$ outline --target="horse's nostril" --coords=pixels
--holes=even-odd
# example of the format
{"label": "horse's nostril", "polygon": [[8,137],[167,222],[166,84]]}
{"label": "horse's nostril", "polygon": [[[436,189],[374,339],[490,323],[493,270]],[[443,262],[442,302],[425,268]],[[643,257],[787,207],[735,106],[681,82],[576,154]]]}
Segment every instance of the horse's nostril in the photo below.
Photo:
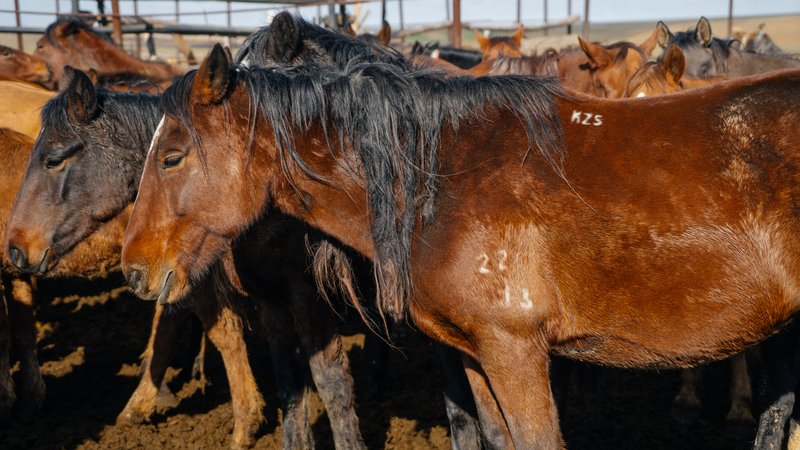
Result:
{"label": "horse's nostril", "polygon": [[143,274],[140,270],[136,269],[131,269],[126,273],[126,277],[131,288],[137,293],[141,293],[143,285]]}
{"label": "horse's nostril", "polygon": [[27,258],[24,252],[20,249],[13,245],[9,245],[9,257],[12,263],[18,268],[23,268],[27,266]]}

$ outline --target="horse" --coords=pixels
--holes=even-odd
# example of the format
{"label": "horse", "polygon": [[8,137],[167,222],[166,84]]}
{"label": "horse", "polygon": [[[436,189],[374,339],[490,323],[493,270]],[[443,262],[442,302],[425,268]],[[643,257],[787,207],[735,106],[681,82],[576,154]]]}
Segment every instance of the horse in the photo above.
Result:
{"label": "horse", "polygon": [[625,41],[621,41],[607,46],[586,41],[578,36],[579,45],[588,59],[590,72],[595,85],[595,89],[598,96],[609,98],[622,98],[629,79],[648,59],[647,53],[635,44]]}
{"label": "horse", "polygon": [[170,81],[177,73],[170,65],[160,62],[145,62],[128,54],[106,36],[99,33],[82,20],[70,17],[63,17],[48,26],[44,34],[37,42],[34,55],[47,63],[53,71],[53,80],[57,85],[63,77],[63,66],[70,65],[83,71],[95,70],[99,77],[117,77],[122,76],[128,79],[133,77],[154,82]]}
{"label": "horse", "polygon": [[683,32],[672,33],[664,22],[658,22],[657,29],[659,33],[658,42],[662,48],[667,48],[673,44],[679,47],[685,54],[687,75],[693,77],[707,77],[721,75],[736,77],[756,74],[786,68],[800,67],[800,61],[788,55],[761,54],[741,51],[732,44],[739,41],[721,39],[713,36],[710,23],[705,17],[701,17],[695,27]]}
{"label": "horse", "polygon": [[[731,355],[774,334],[800,310],[797,285],[798,224],[795,207],[800,137],[795,133],[793,99],[800,95],[800,72],[789,71],[708,87],[702,97],[678,94],[650,99],[609,101],[564,95],[552,80],[508,77],[441,80],[378,63],[353,65],[344,73],[315,66],[263,69],[232,66],[218,45],[198,68],[174,83],[164,95],[165,117],[149,152],[123,244],[122,269],[144,293],[174,302],[186,295],[191,276],[215,249],[188,245],[209,236],[233,239],[270,206],[301,219],[374,260],[380,307],[389,321],[411,319],[423,332],[460,350],[486,378],[516,447],[556,448],[563,445],[547,374],[549,352],[591,362],[626,367],[688,367]],[[769,395],[755,446],[782,435],[799,378],[792,366],[799,359],[796,336],[790,335],[790,355],[767,344],[761,350],[772,369],[785,371]],[[632,133],[629,126],[635,117],[649,117]],[[190,237],[164,245],[163,235]]]}
{"label": "horse", "polygon": [[631,76],[624,93],[622,97],[641,97],[665,94],[703,86],[728,80],[727,76],[719,76],[704,78],[692,78],[684,74],[686,64],[684,55],[681,49],[671,44],[662,61],[654,61],[645,63],[638,71]]}
{"label": "horse", "polygon": [[495,36],[489,37],[477,31],[475,35],[480,48],[481,53],[483,60],[494,58],[501,56],[514,57],[522,56],[521,49],[521,43],[524,36],[524,27],[521,23],[515,32],[510,36]]}
{"label": "horse", "polygon": [[442,46],[439,42],[421,43],[415,40],[409,55],[409,60],[418,55],[425,55],[435,59],[445,61],[462,69],[469,69],[482,61],[482,56],[479,51],[457,48],[450,46]]}
{"label": "horse", "polygon": [[41,127],[39,111],[46,102],[53,97],[54,93],[39,86],[12,81],[0,80],[0,127],[11,129],[35,140]]}
{"label": "horse", "polygon": [[46,88],[50,87],[52,75],[51,70],[43,60],[19,50],[0,45],[0,80],[16,81],[35,84]]}
{"label": "horse", "polygon": [[[392,32],[390,24],[384,19],[377,35],[369,33],[363,33],[356,35],[359,39],[367,42],[375,46],[377,45],[390,46],[392,37]],[[348,28],[346,28],[346,33],[351,35],[356,36],[352,28],[348,23]]]}
{"label": "horse", "polygon": [[[43,115],[45,128],[37,143],[11,215],[6,238],[12,261],[22,269],[52,267],[78,243],[88,238],[101,223],[127,209],[135,194],[144,155],[161,113],[157,97],[143,94],[121,94],[94,87],[85,73],[66,69],[72,80],[68,88],[45,107]],[[301,252],[305,245],[303,228],[282,220],[267,230],[268,234],[254,232],[248,249],[261,242],[274,248],[293,242],[296,248],[280,261],[280,267],[262,260],[252,267],[274,267],[261,283],[286,293],[285,297],[262,289],[251,301],[257,301],[260,322],[269,331],[279,395],[283,404],[286,446],[314,446],[307,416],[308,406],[301,377],[291,365],[297,338],[308,351],[313,376],[331,418],[336,443],[339,448],[363,447],[353,406],[352,382],[338,336],[325,317],[331,313],[313,295],[316,291],[303,276],[307,266]],[[230,383],[235,421],[232,446],[248,447],[264,420],[264,401],[255,383],[244,343],[241,302],[234,294],[241,291],[238,275],[246,272],[237,269],[235,278],[219,267],[197,285],[197,291],[187,305],[202,321],[213,344],[221,351]],[[145,375],[118,419],[124,422],[141,421],[152,415],[166,368],[170,345],[180,327],[159,309],[147,353],[152,357],[145,366]],[[298,339],[291,325],[293,319],[304,327],[312,312],[319,325],[314,331],[301,328]],[[61,189],[51,190],[48,186],[66,176]],[[49,199],[54,192],[61,197],[59,201]],[[49,206],[37,209],[36,204]]]}

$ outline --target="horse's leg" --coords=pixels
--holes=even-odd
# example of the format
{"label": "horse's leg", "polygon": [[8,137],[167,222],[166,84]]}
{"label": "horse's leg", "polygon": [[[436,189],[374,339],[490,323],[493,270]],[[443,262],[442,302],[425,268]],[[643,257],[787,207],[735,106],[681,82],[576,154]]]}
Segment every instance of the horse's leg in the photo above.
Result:
{"label": "horse's leg", "polygon": [[21,417],[31,417],[40,409],[45,399],[46,388],[39,366],[36,349],[36,339],[37,335],[34,314],[34,295],[30,278],[12,278],[10,282],[11,298],[9,304],[9,315],[12,319],[12,342],[18,353],[21,366],[21,385],[17,391],[19,400],[19,409]]}
{"label": "horse's leg", "polygon": [[749,377],[745,352],[743,352],[730,359],[731,368],[730,401],[731,399],[730,409],[726,417],[726,421],[737,423],[749,424],[756,423],[751,411],[752,394],[751,381]]}
{"label": "horse's leg", "polygon": [[141,358],[142,364],[140,381],[121,413],[116,418],[118,424],[127,423],[137,424],[147,421],[155,411],[157,407],[159,396],[173,396],[163,382],[169,363],[173,356],[182,331],[191,316],[188,310],[178,310],[166,313],[163,306],[156,303],[150,336],[146,348]]}
{"label": "horse's leg", "polygon": [[308,285],[300,285],[293,290],[290,306],[297,332],[307,355],[311,373],[321,399],[327,411],[333,434],[336,449],[366,449],[359,427],[359,421],[355,410],[354,385],[346,352],[342,348],[341,338],[334,322],[334,316],[328,305],[317,298],[315,289]]}
{"label": "horse's leg", "polygon": [[800,329],[796,324],[791,324],[780,333],[763,342],[761,346],[762,360],[762,403],[767,407],[760,415],[758,431],[753,445],[753,449],[768,450],[783,448],[785,430],[795,404],[795,391],[798,387],[800,362],[800,347],[799,343]]}
{"label": "horse's leg", "polygon": [[[8,315],[7,302],[4,295],[0,293],[0,320],[0,422],[6,421],[9,417],[16,398],[13,381],[11,374],[10,356],[11,346],[11,336],[9,316]],[[4,286],[0,282],[0,291],[4,292]]]}
{"label": "horse's leg", "polygon": [[234,428],[231,441],[231,448],[246,448],[255,444],[255,435],[265,420],[263,411],[265,403],[256,383],[249,361],[242,323],[242,314],[233,307],[238,298],[228,298],[228,293],[215,293],[215,290],[209,286],[194,291],[199,293],[193,299],[194,309],[202,321],[210,342],[217,348],[223,360],[229,384],[234,420]]}
{"label": "horse's leg", "polygon": [[480,426],[483,446],[490,450],[513,448],[512,438],[505,419],[490,386],[486,375],[478,363],[470,356],[462,355],[462,363],[472,391]]}
{"label": "horse's leg", "polygon": [[699,387],[702,382],[702,374],[703,366],[682,370],[681,375],[682,383],[678,394],[674,397],[671,412],[672,417],[679,422],[688,423],[697,419],[698,412],[701,408],[701,401],[698,393]]}
{"label": "horse's leg", "polygon": [[274,375],[276,391],[281,403],[282,410],[283,444],[283,449],[309,449],[315,446],[310,420],[309,394],[302,369],[306,368],[304,362],[299,360],[296,351],[298,344],[296,335],[292,326],[292,317],[286,309],[269,302],[260,301],[258,309],[261,324],[269,338],[270,354]]}
{"label": "horse's leg", "polygon": [[543,449],[552,449],[563,448],[563,441],[559,429],[557,412],[549,381],[549,358],[547,345],[543,342],[520,339],[496,329],[492,334],[479,336],[476,345],[480,366],[488,377],[490,387],[496,398],[509,429],[514,445],[518,449],[534,448]]}
{"label": "horse's leg", "polygon": [[451,431],[451,449],[456,450],[481,449],[482,445],[480,429],[477,419],[477,410],[462,361],[460,352],[453,348],[434,341],[434,346],[444,374],[444,394],[445,404]]}
{"label": "horse's leg", "polygon": [[359,395],[362,399],[370,399],[379,396],[382,390],[382,382],[387,366],[389,355],[389,348],[382,339],[373,332],[366,332],[364,340],[364,345],[361,360],[360,379],[362,380]]}

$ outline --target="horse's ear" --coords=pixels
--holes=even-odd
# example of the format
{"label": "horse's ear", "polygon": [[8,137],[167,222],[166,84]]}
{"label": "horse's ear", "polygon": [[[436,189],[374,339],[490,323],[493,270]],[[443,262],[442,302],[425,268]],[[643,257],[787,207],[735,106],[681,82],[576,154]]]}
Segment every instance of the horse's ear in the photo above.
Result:
{"label": "horse's ear", "polygon": [[61,27],[60,33],[60,37],[64,37],[76,34],[78,33],[82,25],[78,19],[67,20],[63,27]]}
{"label": "horse's ear", "polygon": [[275,16],[270,26],[270,38],[267,42],[267,52],[276,60],[280,62],[289,62],[299,54],[302,44],[299,27],[296,18],[287,12],[283,12]]}
{"label": "horse's ear", "polygon": [[388,46],[390,45],[392,37],[392,31],[390,25],[385,19],[382,24],[381,28],[378,34],[378,40],[385,45]]}
{"label": "horse's ear", "polygon": [[681,49],[675,45],[671,45],[664,59],[663,65],[665,77],[667,82],[673,85],[679,85],[679,82],[684,73],[685,67],[685,57]]}
{"label": "horse's ear", "polygon": [[648,38],[640,44],[640,48],[644,51],[648,58],[651,56],[658,42],[660,31],[659,27],[656,27]]}
{"label": "horse's ear", "polygon": [[351,36],[356,36],[356,32],[353,28],[351,23],[347,23],[342,29],[342,33]]}
{"label": "horse's ear", "polygon": [[697,24],[695,33],[695,37],[697,41],[705,46],[709,46],[711,42],[712,38],[712,32],[710,23],[707,18],[701,17]]}
{"label": "horse's ear", "polygon": [[512,39],[515,43],[518,49],[521,45],[521,43],[524,36],[524,32],[525,30],[524,25],[520,23],[516,32],[512,35]]}
{"label": "horse's ear", "polygon": [[482,33],[480,31],[476,31],[476,39],[480,47],[482,52],[483,52],[488,48],[490,41],[490,39]]}
{"label": "horse's ear", "polygon": [[227,92],[230,79],[230,69],[231,61],[228,55],[220,44],[215,44],[210,53],[201,64],[198,70],[192,86],[192,97],[197,99],[198,104],[209,104],[218,102],[222,100]]}
{"label": "horse's ear", "polygon": [[89,78],[91,80],[92,84],[96,86],[98,84],[99,76],[97,72],[94,68],[90,68],[86,73],[86,74]]}
{"label": "horse's ear", "polygon": [[671,37],[673,36],[667,25],[662,21],[658,21],[656,28],[657,38],[657,42],[660,47],[665,48]]}
{"label": "horse's ear", "polygon": [[582,49],[589,59],[595,66],[600,67],[607,65],[610,61],[610,58],[608,50],[598,44],[591,43],[578,36],[579,44]]}
{"label": "horse's ear", "polygon": [[91,80],[84,72],[66,65],[64,71],[64,75],[68,82],[67,86],[64,90],[67,103],[66,110],[69,120],[75,123],[86,123],[92,119],[98,110],[96,92]]}

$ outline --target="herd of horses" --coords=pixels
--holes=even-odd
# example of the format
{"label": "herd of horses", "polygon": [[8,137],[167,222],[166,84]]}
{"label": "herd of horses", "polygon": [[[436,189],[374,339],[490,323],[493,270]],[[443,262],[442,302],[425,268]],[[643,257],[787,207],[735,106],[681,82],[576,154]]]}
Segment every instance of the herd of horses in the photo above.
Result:
{"label": "herd of horses", "polygon": [[[372,336],[383,335],[397,322],[409,321],[436,341],[445,376],[445,399],[454,448],[563,448],[558,416],[565,378],[554,370],[561,358],[621,367],[687,368],[735,355],[730,421],[753,421],[743,349],[762,342],[763,406],[753,447],[764,450],[797,444],[790,432],[800,378],[800,337],[790,321],[800,309],[800,112],[800,60],[775,49],[714,37],[705,17],[691,30],[674,33],[661,21],[646,42],[602,44],[578,39],[578,46],[527,56],[522,53],[523,28],[507,38],[477,36],[481,53],[421,44],[407,55],[393,49],[387,23],[377,36],[334,32],[283,12],[247,39],[236,54],[216,44],[198,68],[182,74],[165,64],[139,61],[78,19],[61,19],[49,27],[32,55],[0,47],[0,153],[0,212],[3,236],[2,282],[7,306],[0,311],[0,416],[35,413],[44,402],[45,388],[36,355],[34,304],[36,277],[102,277],[121,269],[135,295],[157,303],[139,384],[117,421],[137,423],[152,416],[176,342],[195,315],[222,357],[229,380],[234,416],[232,447],[251,447],[264,420],[264,400],[249,364],[244,324],[249,313],[268,338],[287,449],[314,447],[302,370],[308,366],[329,418],[337,449],[363,448],[348,358],[341,345],[339,308],[346,303],[358,313]],[[20,359],[19,387],[11,381],[11,345]],[[690,384],[675,401],[698,402]],[[658,60],[649,61],[657,47],[665,49]]]}

